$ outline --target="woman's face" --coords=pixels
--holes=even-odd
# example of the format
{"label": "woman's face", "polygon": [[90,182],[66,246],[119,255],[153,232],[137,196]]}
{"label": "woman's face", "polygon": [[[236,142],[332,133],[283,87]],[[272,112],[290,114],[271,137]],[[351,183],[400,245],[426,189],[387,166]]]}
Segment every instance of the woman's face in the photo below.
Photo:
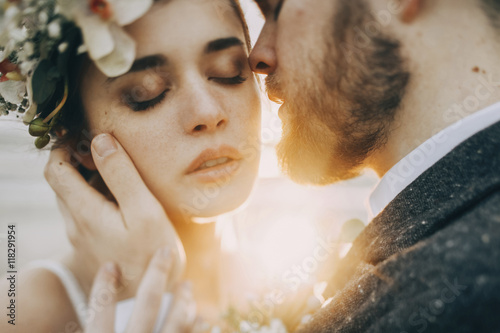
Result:
{"label": "woman's face", "polygon": [[241,22],[227,0],[172,0],[157,4],[143,17],[125,29],[137,43],[136,61],[131,71],[120,77],[108,79],[93,64],[84,75],[81,91],[82,99],[92,134],[106,132],[111,134],[119,141],[130,156],[146,184],[172,217],[210,217],[235,209],[246,200],[252,188],[257,173],[260,154],[259,146],[260,130],[260,103],[257,85],[247,61],[248,54]]}

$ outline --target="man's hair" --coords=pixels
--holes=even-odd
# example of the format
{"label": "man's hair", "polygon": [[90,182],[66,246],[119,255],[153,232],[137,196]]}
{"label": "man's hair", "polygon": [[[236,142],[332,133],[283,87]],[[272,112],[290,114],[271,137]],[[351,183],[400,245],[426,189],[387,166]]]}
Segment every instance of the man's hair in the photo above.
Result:
{"label": "man's hair", "polygon": [[500,0],[481,0],[481,5],[486,14],[495,28],[500,29]]}

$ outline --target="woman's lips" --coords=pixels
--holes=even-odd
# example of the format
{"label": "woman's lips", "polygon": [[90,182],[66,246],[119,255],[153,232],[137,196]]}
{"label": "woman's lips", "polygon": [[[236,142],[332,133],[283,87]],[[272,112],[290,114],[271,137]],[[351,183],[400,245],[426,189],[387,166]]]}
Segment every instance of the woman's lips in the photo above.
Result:
{"label": "woman's lips", "polygon": [[206,149],[196,158],[193,161],[188,168],[186,174],[195,177],[198,181],[206,183],[219,181],[227,179],[234,175],[240,167],[242,156],[237,149],[227,145],[223,145],[216,149]]}

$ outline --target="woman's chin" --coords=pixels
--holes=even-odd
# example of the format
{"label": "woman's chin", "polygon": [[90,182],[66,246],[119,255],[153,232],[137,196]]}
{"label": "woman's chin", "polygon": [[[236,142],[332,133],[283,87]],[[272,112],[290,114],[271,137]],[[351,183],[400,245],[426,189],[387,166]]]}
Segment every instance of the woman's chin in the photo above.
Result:
{"label": "woman's chin", "polygon": [[227,214],[236,211],[243,206],[243,205],[247,200],[251,191],[249,190],[247,195],[245,195],[241,192],[235,195],[229,196],[221,195],[221,197],[214,199],[209,206],[195,214],[193,214],[191,220],[196,223],[201,223],[199,224],[214,222],[218,216]]}
{"label": "woman's chin", "polygon": [[214,222],[218,216],[233,212],[241,207],[248,199],[252,191],[255,179],[252,177],[245,177],[248,179],[240,179],[239,182],[219,188],[214,188],[211,192],[209,191],[203,192],[203,196],[200,191],[196,196],[190,198],[190,204],[179,204],[181,212],[184,216],[189,216],[189,220],[190,220],[196,223],[207,223]]}

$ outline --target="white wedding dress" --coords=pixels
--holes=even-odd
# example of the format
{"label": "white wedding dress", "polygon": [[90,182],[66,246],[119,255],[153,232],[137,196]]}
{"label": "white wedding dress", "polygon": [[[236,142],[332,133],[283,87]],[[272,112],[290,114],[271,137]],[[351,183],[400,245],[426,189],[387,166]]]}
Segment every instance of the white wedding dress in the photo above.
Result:
{"label": "white wedding dress", "polygon": [[[63,285],[71,302],[78,319],[80,327],[85,329],[86,319],[90,311],[95,311],[98,309],[89,309],[88,302],[86,297],[80,285],[74,275],[66,266],[59,262],[54,260],[37,260],[26,265],[25,269],[34,268],[40,268],[48,270],[58,277]],[[131,298],[117,303],[115,321],[115,333],[124,333],[128,322],[132,314],[135,299]],[[153,333],[159,333],[167,316],[172,299],[172,294],[166,292],[163,296],[161,306],[155,327]]]}

